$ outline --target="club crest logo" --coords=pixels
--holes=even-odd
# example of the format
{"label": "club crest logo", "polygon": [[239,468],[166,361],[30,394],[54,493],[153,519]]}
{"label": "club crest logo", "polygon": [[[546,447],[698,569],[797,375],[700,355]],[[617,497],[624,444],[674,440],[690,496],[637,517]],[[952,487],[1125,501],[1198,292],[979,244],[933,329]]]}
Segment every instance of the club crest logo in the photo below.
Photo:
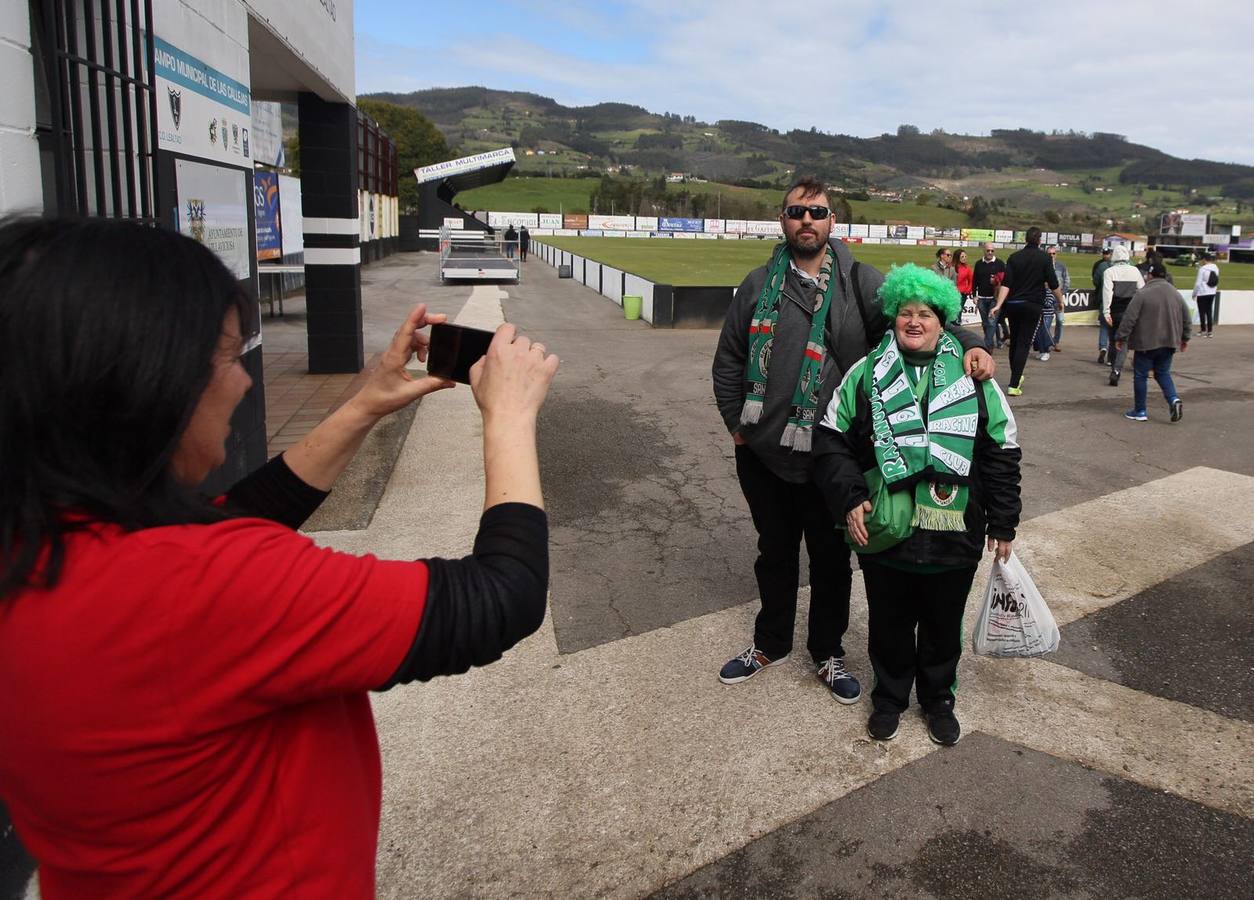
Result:
{"label": "club crest logo", "polygon": [[953,504],[956,497],[957,492],[954,486],[945,484],[939,484],[933,483],[929,485],[929,492],[933,501],[938,507],[945,508]]}
{"label": "club crest logo", "polygon": [[205,201],[198,199],[188,199],[186,206],[187,218],[191,235],[196,240],[203,243],[206,227],[206,214]]}
{"label": "club crest logo", "polygon": [[222,118],[220,123],[222,140],[222,146],[225,153],[229,150],[228,141],[228,121],[224,118]]}
{"label": "club crest logo", "polygon": [[181,91],[177,91],[168,87],[168,98],[172,117],[176,130],[179,130],[181,119]]}
{"label": "club crest logo", "polygon": [[208,126],[209,138],[211,144],[216,145],[217,139],[217,118],[213,118],[209,120]]}
{"label": "club crest logo", "polygon": [[239,144],[239,127],[236,123],[231,125],[232,138],[234,146],[238,148]]}

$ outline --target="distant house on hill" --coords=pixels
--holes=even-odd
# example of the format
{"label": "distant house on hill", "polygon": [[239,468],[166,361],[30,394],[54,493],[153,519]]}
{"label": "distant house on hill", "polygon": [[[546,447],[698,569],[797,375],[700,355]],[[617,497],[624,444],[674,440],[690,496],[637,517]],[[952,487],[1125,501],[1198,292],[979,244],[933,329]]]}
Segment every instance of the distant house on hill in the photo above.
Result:
{"label": "distant house on hill", "polygon": [[1127,246],[1130,252],[1134,254],[1145,252],[1147,244],[1146,235],[1114,232],[1106,235],[1102,241],[1102,249],[1112,249],[1117,246]]}

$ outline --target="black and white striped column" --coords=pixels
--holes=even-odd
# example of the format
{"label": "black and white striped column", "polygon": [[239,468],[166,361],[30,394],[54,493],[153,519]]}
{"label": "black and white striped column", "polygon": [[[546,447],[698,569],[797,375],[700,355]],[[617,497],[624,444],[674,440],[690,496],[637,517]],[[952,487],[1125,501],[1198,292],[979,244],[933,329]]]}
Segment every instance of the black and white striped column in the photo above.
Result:
{"label": "black and white striped column", "polygon": [[357,111],[348,103],[329,103],[310,93],[299,95],[299,129],[309,367],[310,373],[356,373],[364,366],[360,271],[361,257],[358,194],[357,137]]}

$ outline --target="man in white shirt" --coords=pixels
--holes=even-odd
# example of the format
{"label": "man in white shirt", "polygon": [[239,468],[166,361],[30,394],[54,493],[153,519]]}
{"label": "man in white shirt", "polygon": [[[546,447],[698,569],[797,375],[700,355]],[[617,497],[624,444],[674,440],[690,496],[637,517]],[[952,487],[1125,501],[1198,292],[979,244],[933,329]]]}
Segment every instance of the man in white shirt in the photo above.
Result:
{"label": "man in white shirt", "polygon": [[[1135,292],[1145,285],[1142,273],[1130,263],[1130,252],[1127,244],[1119,244],[1113,248],[1111,265],[1103,272],[1102,300],[1102,316],[1113,334],[1118,331],[1123,314],[1128,307]],[[1111,371],[1108,382],[1112,386],[1118,385],[1127,350],[1126,346],[1121,350],[1112,350],[1110,355]]]}
{"label": "man in white shirt", "polygon": [[1207,251],[1202,254],[1203,264],[1199,269],[1192,292],[1198,310],[1200,334],[1207,338],[1213,337],[1213,321],[1214,305],[1218,291],[1219,273],[1214,252]]}

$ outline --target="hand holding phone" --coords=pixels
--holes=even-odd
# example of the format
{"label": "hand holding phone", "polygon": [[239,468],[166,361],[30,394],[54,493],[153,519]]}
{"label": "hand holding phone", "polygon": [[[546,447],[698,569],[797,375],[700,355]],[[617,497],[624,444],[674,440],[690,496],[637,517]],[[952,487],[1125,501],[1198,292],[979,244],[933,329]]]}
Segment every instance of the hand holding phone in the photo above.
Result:
{"label": "hand holding phone", "polygon": [[486,355],[494,336],[494,332],[450,324],[440,323],[432,325],[427,360],[427,370],[430,375],[446,378],[465,384],[470,384],[470,368]]}

